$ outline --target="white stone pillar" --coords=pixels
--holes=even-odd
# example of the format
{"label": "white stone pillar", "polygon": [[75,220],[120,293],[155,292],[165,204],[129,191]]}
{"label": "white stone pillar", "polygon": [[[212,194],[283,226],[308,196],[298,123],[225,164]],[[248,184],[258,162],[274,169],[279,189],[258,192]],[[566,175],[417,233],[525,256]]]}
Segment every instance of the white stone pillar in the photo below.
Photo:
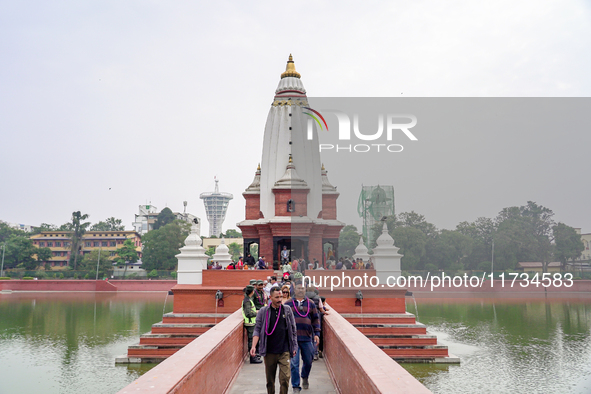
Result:
{"label": "white stone pillar", "polygon": [[394,239],[389,235],[386,223],[384,223],[382,233],[377,240],[377,245],[373,250],[373,254],[372,258],[376,272],[381,284],[386,284],[388,276],[397,277],[401,275],[401,261],[402,255],[398,253],[399,248],[394,245]]}
{"label": "white stone pillar", "polygon": [[190,235],[186,238],[184,247],[180,249],[180,254],[174,256],[178,259],[177,284],[202,284],[202,271],[207,269],[207,263],[209,256],[205,255],[205,250],[202,246],[202,241],[199,232],[199,226],[196,224],[192,224]]}

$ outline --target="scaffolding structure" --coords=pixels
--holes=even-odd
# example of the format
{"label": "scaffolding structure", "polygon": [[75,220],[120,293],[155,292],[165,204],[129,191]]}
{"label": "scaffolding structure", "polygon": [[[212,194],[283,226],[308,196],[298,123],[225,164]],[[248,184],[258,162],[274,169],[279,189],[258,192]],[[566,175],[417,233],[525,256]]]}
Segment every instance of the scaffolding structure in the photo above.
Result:
{"label": "scaffolding structure", "polygon": [[368,243],[371,238],[371,232],[374,225],[384,217],[395,215],[395,207],[394,190],[393,186],[363,186],[358,201],[358,214],[363,220],[363,235]]}
{"label": "scaffolding structure", "polygon": [[207,217],[209,224],[209,237],[215,236],[219,237],[222,232],[222,225],[225,218],[229,202],[233,197],[233,195],[229,193],[219,192],[219,188],[218,184],[219,180],[215,179],[215,192],[205,192],[200,194],[200,198],[204,200],[204,203]]}

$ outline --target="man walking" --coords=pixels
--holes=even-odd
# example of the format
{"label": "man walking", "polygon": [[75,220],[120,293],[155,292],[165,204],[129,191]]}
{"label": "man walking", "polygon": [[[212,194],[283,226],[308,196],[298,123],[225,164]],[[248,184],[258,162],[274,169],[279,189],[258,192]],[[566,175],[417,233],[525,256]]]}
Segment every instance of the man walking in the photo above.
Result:
{"label": "man walking", "polygon": [[319,315],[315,303],[305,296],[306,290],[300,279],[295,286],[295,298],[286,302],[285,306],[292,309],[296,322],[298,347],[297,354],[291,358],[291,377],[294,393],[301,392],[300,381],[300,371],[299,367],[300,361],[300,352],[303,363],[303,366],[301,371],[302,387],[307,390],[309,386],[308,379],[311,369],[315,351],[315,348],[319,342],[320,329]]}
{"label": "man walking", "polygon": [[[254,304],[253,299],[255,288],[249,284],[245,289],[245,294],[242,305],[242,312],[244,320],[244,326],[247,331],[248,341],[248,346],[249,350],[252,346],[255,324],[255,319],[257,315],[257,311]],[[255,351],[255,355],[250,357],[250,364],[256,364],[263,362],[257,357]]]}
{"label": "man walking", "polygon": [[267,394],[275,394],[275,379],[278,365],[280,370],[279,372],[280,394],[288,394],[290,375],[290,357],[296,355],[298,346],[297,342],[296,325],[293,313],[291,309],[284,306],[281,301],[281,291],[279,287],[271,287],[271,304],[262,308],[257,315],[254,331],[253,342],[250,348],[250,354],[253,358],[256,354],[256,347],[259,343],[259,353],[263,357],[265,365],[266,381]]}

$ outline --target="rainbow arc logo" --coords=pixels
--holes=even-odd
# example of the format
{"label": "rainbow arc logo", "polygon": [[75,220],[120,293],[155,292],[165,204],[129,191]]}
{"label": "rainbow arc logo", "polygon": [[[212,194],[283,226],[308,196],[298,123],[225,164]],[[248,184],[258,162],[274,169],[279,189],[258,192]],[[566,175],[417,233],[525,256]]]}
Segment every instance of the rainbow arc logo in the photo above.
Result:
{"label": "rainbow arc logo", "polygon": [[307,107],[303,107],[303,108],[312,112],[313,113],[303,112],[303,113],[309,116],[315,120],[319,126],[322,131],[324,129],[320,121],[315,115],[316,115],[321,119],[328,132],[328,128],[327,123],[322,115],[317,111],[311,108]]}

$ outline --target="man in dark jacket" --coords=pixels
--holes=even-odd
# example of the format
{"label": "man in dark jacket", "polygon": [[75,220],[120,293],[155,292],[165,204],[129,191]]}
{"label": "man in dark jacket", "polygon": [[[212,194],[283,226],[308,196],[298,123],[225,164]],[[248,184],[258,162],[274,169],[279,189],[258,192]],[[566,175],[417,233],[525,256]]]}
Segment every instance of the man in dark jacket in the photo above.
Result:
{"label": "man in dark jacket", "polygon": [[[254,304],[253,299],[255,288],[249,284],[244,290],[245,294],[242,305],[242,312],[244,320],[244,326],[247,332],[249,350],[252,346],[254,329],[255,327],[255,319],[257,315],[257,311]],[[256,355],[251,357],[249,362],[255,364],[263,362]]]}
{"label": "man in dark jacket", "polygon": [[256,282],[256,286],[254,292],[253,299],[254,305],[257,311],[261,309],[265,304],[266,306],[266,295],[264,291],[263,282],[262,280],[257,280]]}
{"label": "man in dark jacket", "polygon": [[271,304],[263,307],[257,314],[252,346],[250,348],[250,354],[253,358],[256,354],[256,346],[259,345],[259,353],[264,358],[265,366],[267,394],[275,394],[275,381],[277,366],[279,367],[280,394],[287,394],[291,375],[290,370],[290,357],[295,357],[298,348],[296,322],[291,308],[283,306],[281,300],[282,299],[280,287],[272,287],[270,291],[271,296]]}
{"label": "man in dark jacket", "polygon": [[251,269],[253,268],[255,264],[255,260],[253,256],[249,253],[248,253],[246,258],[244,261],[245,264]]}

